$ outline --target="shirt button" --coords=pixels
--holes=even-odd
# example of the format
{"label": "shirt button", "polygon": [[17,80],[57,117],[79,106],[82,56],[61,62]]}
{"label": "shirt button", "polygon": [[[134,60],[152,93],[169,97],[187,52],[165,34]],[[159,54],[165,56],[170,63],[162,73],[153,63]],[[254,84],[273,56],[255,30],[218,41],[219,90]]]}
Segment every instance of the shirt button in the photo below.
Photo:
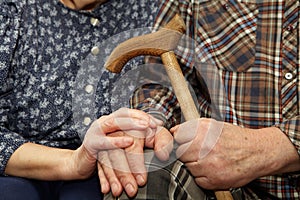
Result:
{"label": "shirt button", "polygon": [[98,47],[94,47],[91,49],[91,53],[94,55],[98,55],[100,51]]}
{"label": "shirt button", "polygon": [[287,80],[291,80],[293,78],[293,74],[291,73],[287,73],[286,72],[285,77]]}
{"label": "shirt button", "polygon": [[83,121],[83,124],[87,126],[91,123],[91,118],[87,117],[85,117]]}
{"label": "shirt button", "polygon": [[100,22],[97,18],[92,18],[91,17],[90,22],[93,26],[97,26]]}
{"label": "shirt button", "polygon": [[294,30],[292,29],[294,29],[292,25],[289,25],[287,28],[287,30],[290,32]]}
{"label": "shirt button", "polygon": [[92,85],[88,85],[85,87],[85,91],[88,93],[92,93],[93,91],[93,86]]}
{"label": "shirt button", "polygon": [[223,6],[225,10],[228,10],[229,8],[229,4],[227,3],[226,2]]}

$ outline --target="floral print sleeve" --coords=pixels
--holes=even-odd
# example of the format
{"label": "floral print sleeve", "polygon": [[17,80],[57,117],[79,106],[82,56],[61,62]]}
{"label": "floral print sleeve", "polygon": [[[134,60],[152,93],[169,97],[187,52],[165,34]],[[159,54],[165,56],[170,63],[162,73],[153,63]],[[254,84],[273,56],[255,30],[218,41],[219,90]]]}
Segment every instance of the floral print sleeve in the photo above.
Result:
{"label": "floral print sleeve", "polygon": [[20,12],[17,11],[21,9],[12,2],[8,2],[3,0],[4,1],[0,1],[0,60],[0,111],[0,174],[4,174],[5,167],[9,158],[14,151],[26,141],[22,136],[17,134],[13,132],[8,129],[7,115],[10,102],[7,97],[7,93],[11,92],[12,88],[11,89],[10,78],[11,74],[9,72],[11,67],[11,56],[13,53],[18,38],[18,29],[20,21]]}

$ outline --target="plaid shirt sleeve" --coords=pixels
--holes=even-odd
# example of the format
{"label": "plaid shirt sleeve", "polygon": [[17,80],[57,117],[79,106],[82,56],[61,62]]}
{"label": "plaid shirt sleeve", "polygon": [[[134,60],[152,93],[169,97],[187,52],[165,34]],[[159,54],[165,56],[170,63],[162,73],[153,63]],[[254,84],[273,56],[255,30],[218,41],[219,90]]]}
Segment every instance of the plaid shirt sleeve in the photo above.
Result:
{"label": "plaid shirt sleeve", "polygon": [[136,108],[137,109],[142,110],[163,121],[166,128],[170,128],[180,122],[180,109],[176,98],[171,89],[163,86],[159,84],[146,84],[134,91],[134,95],[131,99],[130,103],[132,108]]}
{"label": "plaid shirt sleeve", "polygon": [[289,137],[291,141],[295,146],[298,152],[298,153],[300,157],[300,116],[297,116],[293,118],[285,121],[282,123],[278,125],[275,126],[281,129],[281,131],[282,131]]}

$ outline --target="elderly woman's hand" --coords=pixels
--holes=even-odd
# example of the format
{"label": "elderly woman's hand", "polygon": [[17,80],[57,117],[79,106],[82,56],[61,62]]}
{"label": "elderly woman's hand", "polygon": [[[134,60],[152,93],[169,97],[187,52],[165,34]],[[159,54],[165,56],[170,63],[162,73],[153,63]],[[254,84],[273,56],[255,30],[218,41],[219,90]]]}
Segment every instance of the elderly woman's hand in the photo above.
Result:
{"label": "elderly woman's hand", "polygon": [[145,131],[149,128],[156,129],[156,124],[152,122],[149,116],[144,112],[132,109],[122,108],[109,115],[100,117],[98,120],[94,121],[88,130],[83,141],[83,145],[77,149],[74,157],[76,166],[78,173],[84,176],[91,175],[89,174],[93,173],[96,166],[96,161],[98,158],[98,154],[104,150],[117,149],[122,149],[128,147],[134,143],[133,138],[125,135],[111,137],[107,135],[110,134],[127,131]]}
{"label": "elderly woman's hand", "polygon": [[103,150],[124,148],[129,147],[134,144],[133,138],[128,136],[114,137],[106,136],[109,134],[127,130],[146,131],[148,128],[155,129],[157,125],[151,122],[149,115],[141,111],[123,108],[109,115],[104,116],[93,122],[86,134],[82,145],[76,150],[48,147],[46,146],[28,142],[19,147],[13,154],[9,160],[5,170],[7,175],[43,180],[68,180],[83,179],[88,177],[95,173],[98,153],[103,151]]}
{"label": "elderly woman's hand", "polygon": [[124,149],[117,149],[105,151],[101,151],[98,156],[98,174],[100,179],[101,189],[104,194],[110,192],[114,196],[119,196],[124,190],[129,197],[135,196],[139,186],[146,184],[147,178],[147,172],[144,160],[144,147],[154,149],[154,153],[160,160],[165,161],[169,159],[169,155],[173,148],[173,137],[168,130],[162,127],[162,122],[149,115],[151,125],[145,130],[129,130],[119,131],[109,135],[113,137],[125,136],[132,137],[134,143]]}

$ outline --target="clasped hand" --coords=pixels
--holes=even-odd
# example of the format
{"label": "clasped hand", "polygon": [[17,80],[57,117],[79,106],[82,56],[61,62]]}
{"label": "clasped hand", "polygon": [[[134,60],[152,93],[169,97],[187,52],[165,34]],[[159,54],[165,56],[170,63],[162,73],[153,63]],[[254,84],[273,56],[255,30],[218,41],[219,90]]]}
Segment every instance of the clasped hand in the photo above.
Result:
{"label": "clasped hand", "polygon": [[244,186],[255,179],[266,176],[296,171],[300,169],[299,157],[296,149],[289,139],[279,128],[273,127],[269,127],[258,129],[253,129],[237,126],[229,123],[217,121],[213,119],[201,118],[185,122],[171,129],[174,139],[179,144],[176,153],[178,158],[182,161],[192,174],[197,184],[203,188],[213,190],[235,188]]}
{"label": "clasped hand", "polygon": [[200,186],[209,189],[225,189],[236,186],[240,186],[256,178],[256,175],[247,173],[254,169],[252,160],[261,158],[253,155],[256,149],[247,148],[247,136],[249,139],[253,136],[245,134],[246,129],[210,119],[199,119],[186,122],[171,129],[170,132],[160,126],[160,122],[148,115],[149,127],[144,129],[138,129],[131,125],[130,129],[116,130],[109,135],[110,139],[117,137],[128,137],[133,140],[131,144],[123,148],[111,148],[106,151],[102,151],[98,152],[98,172],[103,193],[112,192],[112,196],[119,196],[124,190],[129,197],[133,197],[137,192],[138,186],[143,186],[147,180],[147,173],[144,163],[144,147],[153,148],[157,157],[163,160],[167,160],[171,151],[173,150],[173,136],[178,145],[176,152],[178,158],[184,163],[195,178],[196,183]]}
{"label": "clasped hand", "polygon": [[[89,130],[83,144],[94,159],[98,159],[97,164],[101,187],[103,193],[107,193],[111,191],[114,196],[119,196],[124,190],[129,197],[133,197],[137,192],[138,186],[144,185],[147,180],[147,174],[144,163],[144,147],[152,148],[159,159],[168,161],[170,152],[173,150],[173,137],[177,144],[176,155],[187,167],[195,179],[196,183],[201,187],[208,189],[227,189],[233,187],[241,187],[255,179],[267,175],[291,171],[299,170],[299,159],[294,147],[286,136],[277,127],[270,127],[262,129],[250,129],[244,128],[224,122],[219,122],[212,119],[201,118],[185,122],[173,128],[169,131],[161,127],[161,122],[141,111],[129,109],[121,109],[110,115],[100,118],[98,122],[94,123]],[[286,154],[282,154],[281,149],[285,149]]]}
{"label": "clasped hand", "polygon": [[144,163],[144,149],[145,147],[153,149],[157,157],[162,160],[168,160],[169,155],[173,148],[173,138],[169,131],[168,131],[161,126],[162,122],[149,115],[144,112],[138,110],[122,108],[109,115],[101,117],[93,123],[87,132],[83,142],[84,149],[88,152],[88,156],[92,163],[96,161],[101,186],[101,190],[104,194],[111,191],[114,196],[119,196],[124,190],[130,198],[137,193],[138,187],[144,185],[147,180],[147,172]]}

